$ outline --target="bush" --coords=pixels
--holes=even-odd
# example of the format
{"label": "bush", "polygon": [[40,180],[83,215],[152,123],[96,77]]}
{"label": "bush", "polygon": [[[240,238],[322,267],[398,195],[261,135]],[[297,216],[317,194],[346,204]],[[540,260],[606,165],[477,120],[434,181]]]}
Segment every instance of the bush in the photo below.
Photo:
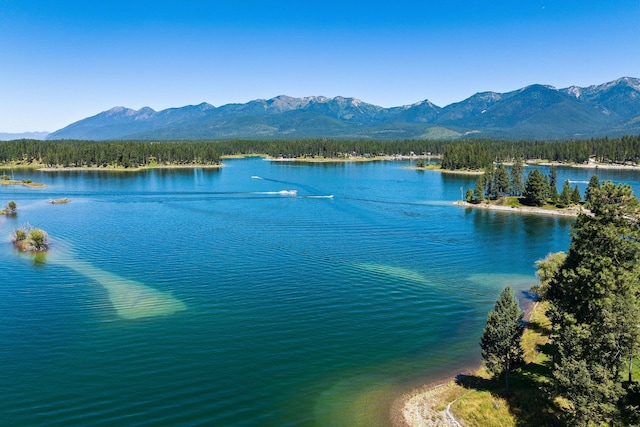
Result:
{"label": "bush", "polygon": [[14,236],[13,238],[14,242],[20,242],[26,240],[27,236],[27,232],[26,229],[22,228],[18,229],[17,228],[14,232]]}
{"label": "bush", "polygon": [[29,231],[28,239],[31,243],[33,247],[37,252],[41,250],[46,249],[48,242],[48,236],[46,232],[42,229],[34,228]]}

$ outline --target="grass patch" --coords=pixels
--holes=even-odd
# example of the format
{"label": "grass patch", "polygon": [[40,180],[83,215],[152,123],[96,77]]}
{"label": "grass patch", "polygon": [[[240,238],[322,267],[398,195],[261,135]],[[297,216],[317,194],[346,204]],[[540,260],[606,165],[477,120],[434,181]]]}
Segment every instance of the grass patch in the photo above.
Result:
{"label": "grass patch", "polygon": [[465,425],[480,426],[490,426],[511,427],[517,425],[515,417],[511,414],[508,403],[502,399],[496,399],[491,391],[471,391],[456,401],[451,409],[454,413],[457,419],[463,420]]}
{"label": "grass patch", "polygon": [[426,164],[423,166],[416,166],[418,165],[412,166],[406,166],[404,167],[410,169],[425,170],[441,170],[442,168],[441,164],[440,163],[434,164],[436,163],[429,163],[431,164]]}

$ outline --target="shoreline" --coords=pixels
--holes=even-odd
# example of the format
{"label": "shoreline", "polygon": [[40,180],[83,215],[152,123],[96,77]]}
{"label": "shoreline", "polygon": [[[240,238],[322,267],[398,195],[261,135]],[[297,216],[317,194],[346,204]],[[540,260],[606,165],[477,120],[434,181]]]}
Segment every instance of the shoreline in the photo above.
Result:
{"label": "shoreline", "polygon": [[586,164],[570,163],[555,162],[537,161],[528,161],[524,164],[532,166],[546,166],[567,167],[581,169],[598,169],[621,170],[635,170],[640,171],[640,165],[619,164],[605,163],[599,163],[590,161]]}
{"label": "shoreline", "polygon": [[[456,384],[457,377],[477,374],[483,367],[482,361],[478,364],[464,366],[454,374],[428,381],[404,392],[394,401],[390,411],[391,425],[395,427],[411,427],[440,426],[453,427],[461,425],[449,411],[450,406],[462,396],[456,388],[464,387]],[[522,308],[524,312],[523,321],[529,322],[533,313],[538,305],[538,301],[527,299]]]}
{"label": "shoreline", "polygon": [[447,401],[446,395],[451,394],[457,377],[467,375],[472,375],[482,367],[481,363],[465,365],[451,373],[435,379],[428,380],[421,384],[408,387],[393,401],[390,411],[390,422],[393,427],[414,427],[437,426],[453,426],[447,414],[447,404],[452,402]]}
{"label": "shoreline", "polygon": [[518,207],[514,206],[509,206],[489,204],[485,202],[475,204],[458,200],[454,204],[461,207],[467,208],[489,210],[499,211],[513,213],[525,214],[546,215],[553,216],[576,217],[581,213],[587,212],[586,210],[580,207],[559,208],[553,209],[546,209],[537,207],[521,206]]}
{"label": "shoreline", "polygon": [[115,167],[91,167],[87,166],[75,167],[45,167],[33,166],[32,169],[44,172],[79,171],[94,171],[117,172],[138,172],[147,170],[162,169],[193,169],[198,168],[215,169],[225,166],[221,163],[213,165],[209,164],[198,165],[194,164],[184,165],[167,165],[147,166],[131,168]]}
{"label": "shoreline", "polygon": [[[581,169],[592,169],[596,170],[600,169],[615,170],[640,171],[640,165],[602,163],[590,162],[585,164],[569,163],[542,161],[544,160],[532,160],[524,162],[525,166],[538,166],[561,167]],[[466,175],[480,175],[484,174],[484,170],[452,169],[433,168],[425,167],[421,168],[414,166],[410,166],[406,169],[422,170],[431,170],[438,171],[442,173]],[[508,166],[513,164],[510,162],[504,162],[503,164]]]}
{"label": "shoreline", "polygon": [[420,159],[441,158],[437,155],[411,155],[407,156],[403,155],[392,155],[388,156],[374,156],[366,157],[362,156],[348,157],[337,157],[333,158],[329,157],[298,157],[294,158],[276,157],[267,156],[263,159],[267,161],[284,162],[318,163],[338,163],[361,162],[385,161],[415,160]]}
{"label": "shoreline", "polygon": [[46,188],[45,184],[34,182],[26,182],[15,180],[3,180],[5,181],[0,181],[0,184],[4,186],[17,185],[19,185],[31,188]]}

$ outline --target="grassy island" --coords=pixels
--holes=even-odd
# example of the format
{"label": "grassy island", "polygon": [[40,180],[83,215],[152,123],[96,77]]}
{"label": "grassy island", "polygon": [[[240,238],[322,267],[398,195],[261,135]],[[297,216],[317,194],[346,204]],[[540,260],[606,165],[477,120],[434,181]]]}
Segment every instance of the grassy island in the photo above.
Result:
{"label": "grassy island", "polygon": [[43,184],[34,182],[30,179],[16,180],[12,179],[7,175],[2,175],[0,178],[0,185],[20,185],[33,188],[43,188],[46,186]]}
{"label": "grassy island", "polygon": [[42,252],[48,250],[49,243],[48,234],[43,230],[39,228],[35,228],[28,226],[24,226],[14,230],[12,240],[14,244],[20,251],[29,252]]}
{"label": "grassy island", "polygon": [[8,202],[5,208],[1,210],[0,211],[0,215],[15,216],[17,213],[17,205],[15,201],[12,201]]}

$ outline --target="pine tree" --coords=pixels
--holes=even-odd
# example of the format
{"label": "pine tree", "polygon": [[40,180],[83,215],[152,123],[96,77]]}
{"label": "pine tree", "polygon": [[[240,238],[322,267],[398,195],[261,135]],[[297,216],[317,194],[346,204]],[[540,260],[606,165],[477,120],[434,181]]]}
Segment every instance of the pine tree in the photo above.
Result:
{"label": "pine tree", "polygon": [[525,185],[525,190],[523,194],[526,204],[533,205],[541,206],[545,204],[548,198],[549,190],[549,185],[547,179],[538,169],[534,169],[529,172]]}
{"label": "pine tree", "polygon": [[468,188],[466,192],[465,197],[467,203],[472,203],[474,198],[474,191],[470,188]]}
{"label": "pine tree", "polygon": [[486,179],[484,175],[479,175],[477,179],[476,180],[473,192],[473,202],[475,203],[479,203],[483,201],[484,199],[485,191]]}
{"label": "pine tree", "polygon": [[573,190],[571,197],[571,203],[574,204],[579,204],[583,201],[582,200],[581,194],[577,185],[576,185]]}
{"label": "pine tree", "polygon": [[625,368],[625,364],[637,349],[640,337],[640,204],[628,185],[616,185],[606,181],[600,187],[592,186],[589,190],[591,215],[580,214],[572,232],[572,240],[566,259],[549,283],[546,296],[551,303],[550,317],[554,325],[556,337],[554,341],[558,351],[553,370],[557,393],[568,402],[568,424],[580,426],[598,425],[620,419],[620,406],[624,405],[625,391],[621,386],[621,375]]}
{"label": "pine tree", "polygon": [[557,188],[557,174],[556,169],[552,167],[550,170],[549,181],[549,197],[554,205],[558,203],[559,196]]}
{"label": "pine tree", "polygon": [[590,179],[587,188],[585,192],[585,202],[590,202],[592,192],[600,188],[600,181],[597,175],[593,175]]}
{"label": "pine tree", "polygon": [[562,191],[557,201],[557,205],[560,207],[568,207],[571,203],[572,193],[572,189],[569,180],[565,180]]}
{"label": "pine tree", "polygon": [[507,287],[503,290],[498,299],[493,310],[489,312],[486,325],[480,343],[482,357],[488,370],[495,376],[505,375],[506,396],[509,396],[509,373],[523,364],[523,357],[524,353],[521,344],[521,339],[524,329],[522,321],[524,313],[520,308],[511,288]]}
{"label": "pine tree", "polygon": [[509,193],[510,189],[509,175],[504,165],[501,162],[497,167],[494,173],[494,185],[493,187],[497,197],[502,197]]}
{"label": "pine tree", "polygon": [[486,187],[485,192],[488,198],[492,199],[496,199],[496,193],[494,185],[494,165],[486,166],[484,170],[485,183]]}
{"label": "pine tree", "polygon": [[517,196],[521,195],[524,190],[524,186],[522,177],[524,172],[524,167],[522,159],[520,156],[517,156],[513,165],[511,169],[511,173],[510,177],[511,181],[511,194]]}

